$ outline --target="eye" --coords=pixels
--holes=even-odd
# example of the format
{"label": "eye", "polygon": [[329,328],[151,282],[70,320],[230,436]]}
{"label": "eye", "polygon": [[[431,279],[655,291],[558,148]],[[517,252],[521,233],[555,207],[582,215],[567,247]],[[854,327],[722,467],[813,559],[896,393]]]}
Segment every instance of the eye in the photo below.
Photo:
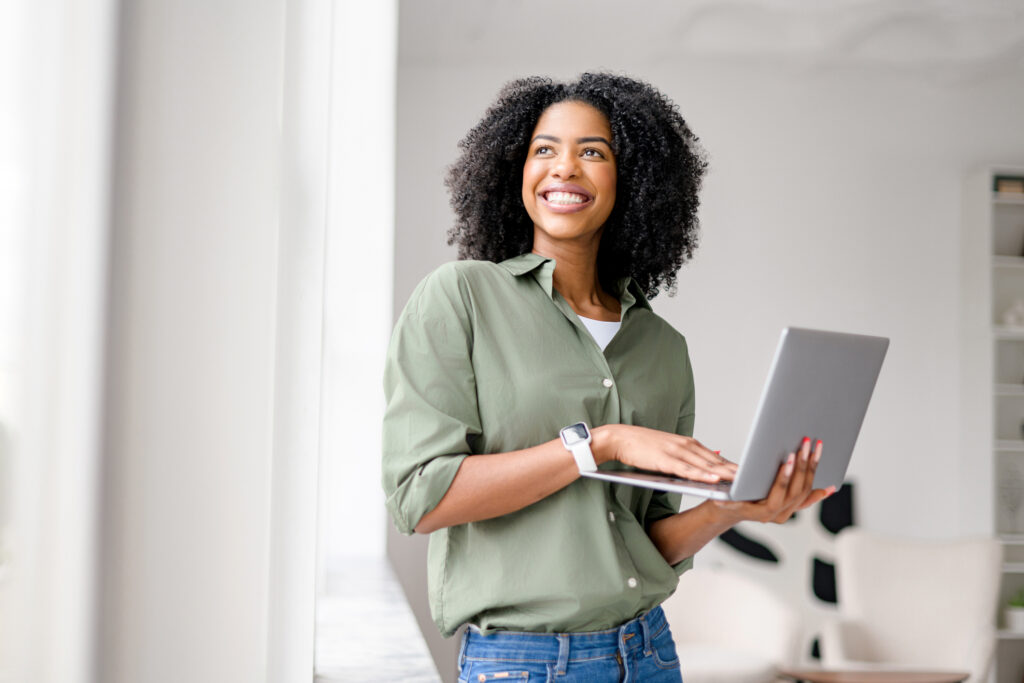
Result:
{"label": "eye", "polygon": [[534,155],[544,155],[548,154],[553,153],[552,147],[545,145],[541,145],[534,149]]}
{"label": "eye", "polygon": [[606,158],[604,152],[596,148],[587,148],[583,150],[583,156],[586,157]]}

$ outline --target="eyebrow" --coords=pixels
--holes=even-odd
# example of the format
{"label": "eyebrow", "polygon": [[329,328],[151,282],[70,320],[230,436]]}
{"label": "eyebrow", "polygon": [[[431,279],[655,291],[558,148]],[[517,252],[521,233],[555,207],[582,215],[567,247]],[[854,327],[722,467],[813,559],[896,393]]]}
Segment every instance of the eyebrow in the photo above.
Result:
{"label": "eyebrow", "polygon": [[[584,137],[575,139],[577,144],[581,144],[591,142],[601,142],[605,144],[610,148],[611,146],[609,141],[603,137],[599,136],[593,136],[591,137]],[[560,143],[563,141],[559,138],[551,135],[540,134],[531,139],[531,144],[537,140],[540,139],[550,140],[554,142]]]}

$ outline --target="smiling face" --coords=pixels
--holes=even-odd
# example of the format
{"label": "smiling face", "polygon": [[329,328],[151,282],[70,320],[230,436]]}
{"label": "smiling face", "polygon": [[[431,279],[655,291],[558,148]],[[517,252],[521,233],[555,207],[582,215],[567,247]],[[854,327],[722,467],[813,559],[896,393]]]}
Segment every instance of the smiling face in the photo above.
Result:
{"label": "smiling face", "polygon": [[600,238],[601,229],[611,213],[616,197],[616,166],[611,147],[611,130],[607,118],[596,108],[582,102],[566,101],[552,105],[542,113],[534,129],[523,171],[522,200],[534,224],[534,251],[545,252],[545,245],[567,241],[597,242]]}

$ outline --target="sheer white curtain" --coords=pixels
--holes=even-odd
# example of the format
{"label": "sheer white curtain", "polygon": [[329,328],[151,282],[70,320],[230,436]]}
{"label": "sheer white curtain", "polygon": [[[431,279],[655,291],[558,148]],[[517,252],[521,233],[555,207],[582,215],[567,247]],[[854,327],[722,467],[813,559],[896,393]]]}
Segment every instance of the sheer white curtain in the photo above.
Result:
{"label": "sheer white curtain", "polygon": [[[394,251],[395,156],[395,117],[398,1],[343,0],[334,3],[334,26],[331,88],[329,209],[327,238],[324,322],[324,370],[320,526],[322,569],[384,556],[386,517],[380,480],[380,436],[384,403],[382,383],[383,363],[391,329]],[[423,181],[440,186],[440,178]]]}
{"label": "sheer white curtain", "polygon": [[[337,490],[328,483],[327,555],[380,551],[384,536],[377,471],[379,360],[390,327],[395,3],[318,0],[202,1],[41,0],[0,4],[0,682],[237,681],[282,683],[312,678],[320,442],[327,439],[329,470],[346,461],[345,483],[366,500],[338,527]],[[321,411],[321,391],[338,398],[365,391],[365,403],[339,422],[336,402]],[[321,375],[325,339],[347,359],[328,380]],[[324,329],[325,271],[334,276],[330,333]]]}
{"label": "sheer white curtain", "polygon": [[108,228],[109,159],[114,62],[115,4],[112,0],[45,0],[0,4],[0,674],[4,680],[73,683],[93,678],[96,606],[97,508],[101,423],[102,351]]}

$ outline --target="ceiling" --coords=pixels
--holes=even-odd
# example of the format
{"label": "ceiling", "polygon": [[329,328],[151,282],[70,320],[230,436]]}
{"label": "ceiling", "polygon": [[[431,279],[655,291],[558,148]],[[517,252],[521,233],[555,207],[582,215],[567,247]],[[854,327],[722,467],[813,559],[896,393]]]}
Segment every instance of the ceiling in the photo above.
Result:
{"label": "ceiling", "polygon": [[625,50],[631,63],[656,63],[684,58],[763,59],[838,66],[860,65],[974,75],[1024,67],[1024,0],[633,0],[399,0],[400,58],[403,64],[443,63],[554,63],[565,61],[601,64],[613,61]]}

